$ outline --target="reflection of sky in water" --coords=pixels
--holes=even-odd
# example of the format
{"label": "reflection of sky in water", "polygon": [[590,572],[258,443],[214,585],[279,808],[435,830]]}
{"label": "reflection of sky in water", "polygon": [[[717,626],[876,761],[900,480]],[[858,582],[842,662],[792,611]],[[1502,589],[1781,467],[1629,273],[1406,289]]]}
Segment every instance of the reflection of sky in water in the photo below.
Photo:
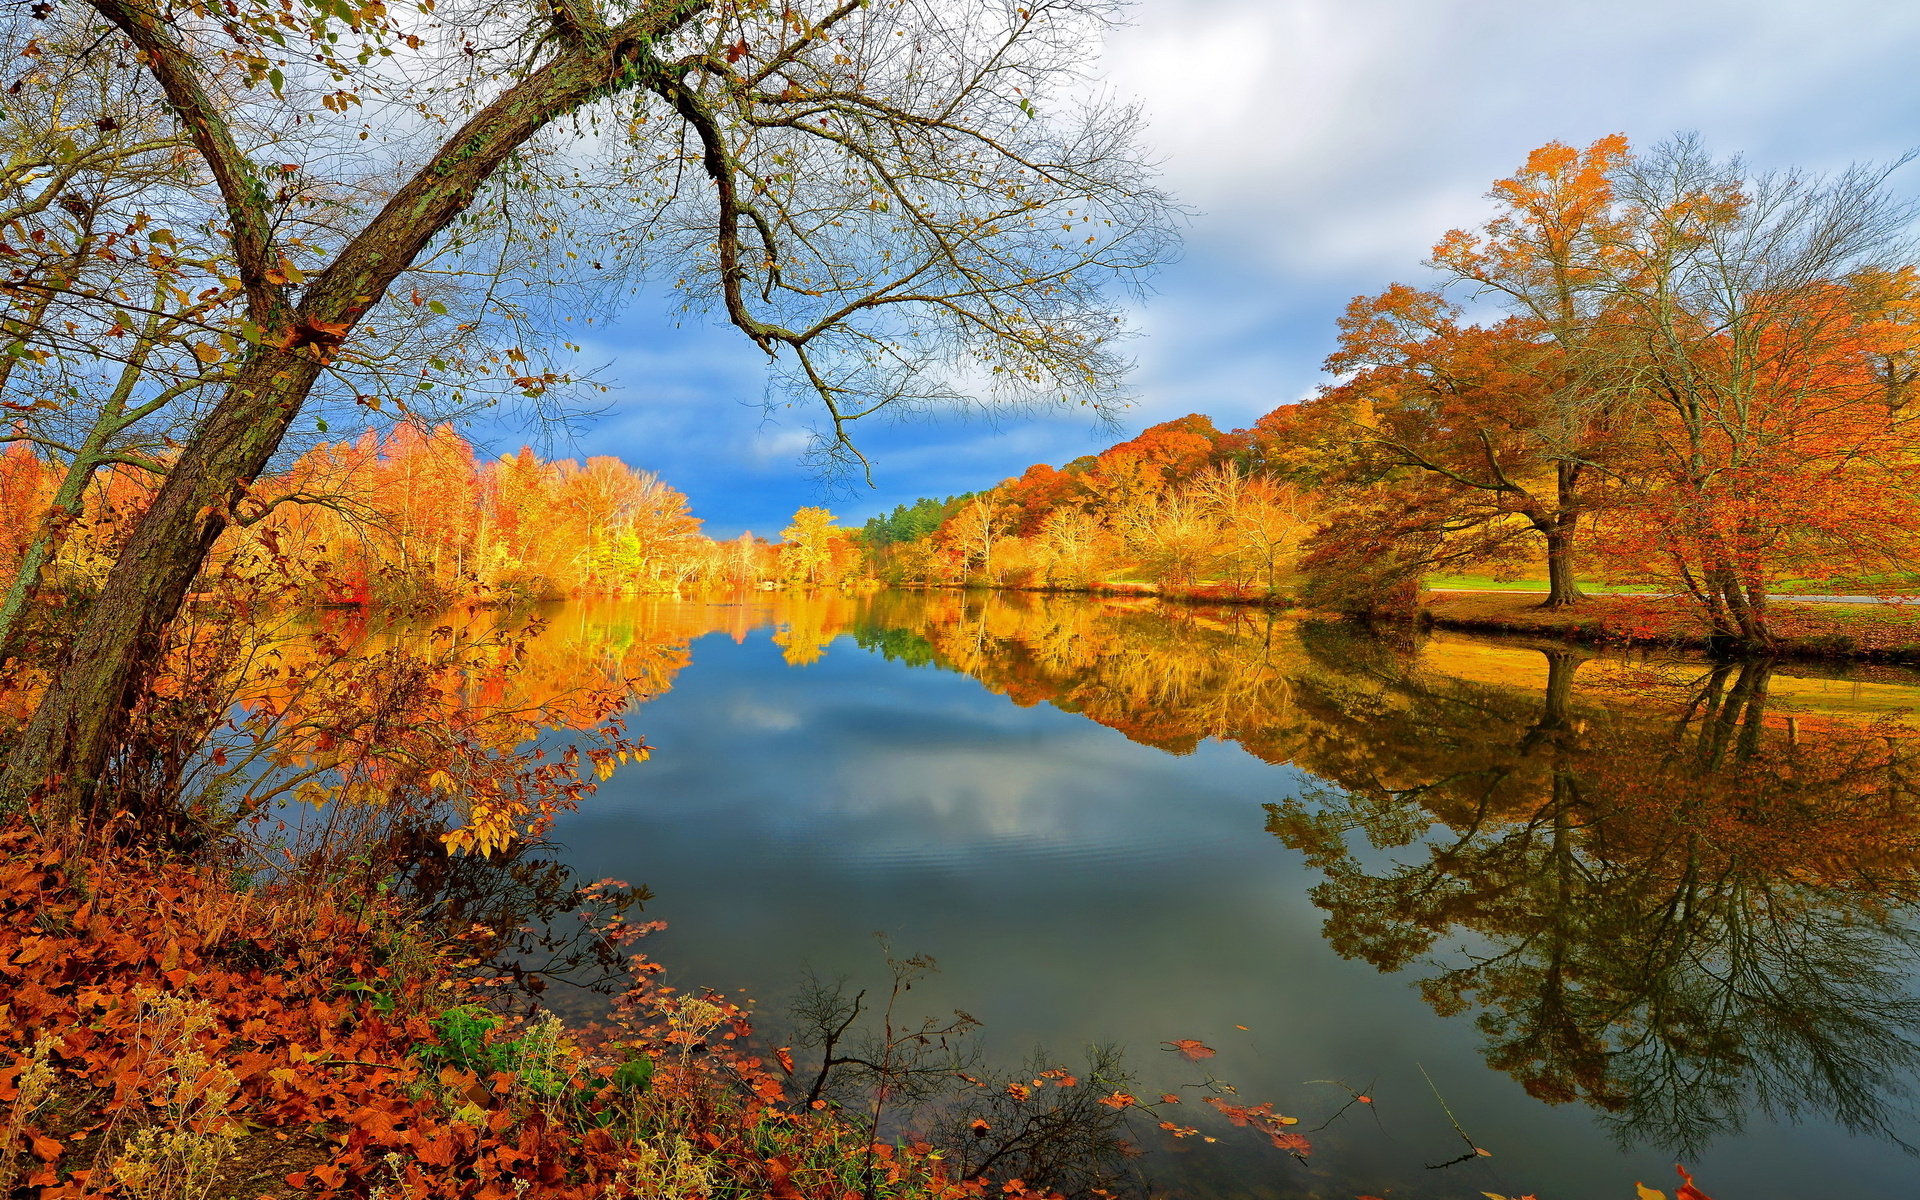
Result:
{"label": "reflection of sky in water", "polygon": [[[1637,1178],[1672,1193],[1672,1158],[1658,1150],[1620,1154],[1585,1108],[1544,1106],[1482,1063],[1471,1018],[1440,1019],[1402,979],[1339,958],[1325,945],[1307,890],[1319,879],[1263,829],[1262,803],[1292,793],[1302,776],[1216,742],[1177,758],[1045,705],[1021,709],[968,677],[886,661],[843,637],[814,665],[790,669],[762,630],[738,645],[720,635],[701,638],[671,691],[641,707],[632,725],[656,750],[651,762],[622,770],[554,834],[586,876],[614,875],[657,892],[647,912],[672,926],[647,947],[681,985],[747,989],[771,1010],[804,966],[878,984],[880,957],[868,934],[885,930],[899,952],[934,954],[943,972],[912,995],[921,1013],[961,1007],[981,1018],[995,1056],[1011,1060],[1040,1040],[1065,1057],[1090,1040],[1126,1043],[1144,1095],[1198,1080],[1203,1071],[1155,1048],[1164,1039],[1197,1037],[1221,1051],[1204,1065],[1239,1086],[1243,1101],[1273,1100],[1309,1128],[1345,1094],[1309,1080],[1342,1079],[1374,1095],[1379,1122],[1360,1109],[1322,1135],[1310,1168],[1256,1145],[1246,1131],[1215,1146],[1180,1144],[1187,1176],[1237,1196],[1444,1197],[1537,1192],[1546,1200],[1624,1200]],[[1839,1193],[1864,1198],[1920,1195],[1920,1161],[1822,1125],[1783,1127],[1759,1121],[1690,1164],[1715,1200],[1810,1200]],[[1496,1157],[1440,1172],[1424,1169],[1462,1148],[1419,1070],[1424,1066],[1458,1119]]]}

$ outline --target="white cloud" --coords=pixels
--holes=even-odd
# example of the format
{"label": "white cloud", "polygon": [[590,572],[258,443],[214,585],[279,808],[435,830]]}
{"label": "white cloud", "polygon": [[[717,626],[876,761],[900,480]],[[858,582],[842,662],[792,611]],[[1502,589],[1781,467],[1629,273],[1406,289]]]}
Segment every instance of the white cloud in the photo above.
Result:
{"label": "white cloud", "polygon": [[[1135,343],[1140,398],[1124,433],[1196,410],[1232,427],[1313,389],[1344,301],[1395,281],[1422,282],[1421,260],[1444,230],[1484,220],[1488,186],[1517,167],[1528,150],[1554,138],[1579,144],[1618,131],[1644,146],[1678,130],[1698,130],[1716,151],[1748,153],[1757,166],[1828,169],[1856,159],[1889,157],[1920,140],[1920,91],[1909,80],[1920,51],[1920,5],[1857,0],[1139,0],[1130,27],[1114,33],[1100,70],[1113,91],[1142,101],[1169,189],[1198,210],[1184,259],[1162,274]],[[661,471],[693,496],[697,510],[755,526],[820,497],[819,485],[787,457],[802,448],[807,417],[799,411],[762,423],[760,359],[737,333],[698,323],[670,329],[652,296],[613,334],[623,392],[587,445]],[[992,424],[956,422],[864,429],[883,490],[837,509],[876,511],[916,496],[985,487],[1038,461],[1059,463],[1113,440],[1070,414]]]}
{"label": "white cloud", "polygon": [[[1490,180],[1516,166],[1527,149],[1554,137],[1581,142],[1619,129],[1646,143],[1681,128],[1701,128],[1713,143],[1803,162],[1888,153],[1916,128],[1887,110],[1891,99],[1913,116],[1916,97],[1902,84],[1920,40],[1920,8],[1857,0],[1826,4],[1674,3],[1670,0],[1551,4],[1514,0],[1149,0],[1111,41],[1104,72],[1115,87],[1144,101],[1175,192],[1206,211],[1193,239],[1202,255],[1219,244],[1272,268],[1318,272],[1412,261],[1445,227],[1474,219]],[[1857,148],[1836,147],[1835,118]]]}

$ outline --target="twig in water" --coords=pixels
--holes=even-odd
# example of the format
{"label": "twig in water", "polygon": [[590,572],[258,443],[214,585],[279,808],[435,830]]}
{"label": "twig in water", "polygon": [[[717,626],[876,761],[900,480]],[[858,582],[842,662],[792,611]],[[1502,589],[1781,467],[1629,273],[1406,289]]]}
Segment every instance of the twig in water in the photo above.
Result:
{"label": "twig in water", "polygon": [[1492,1157],[1492,1152],[1479,1147],[1460,1125],[1422,1065],[1416,1063],[1456,1132],[1469,1148],[1469,1152],[1451,1160],[1437,1164],[1427,1164],[1427,1169],[1441,1169],[1480,1157]]}

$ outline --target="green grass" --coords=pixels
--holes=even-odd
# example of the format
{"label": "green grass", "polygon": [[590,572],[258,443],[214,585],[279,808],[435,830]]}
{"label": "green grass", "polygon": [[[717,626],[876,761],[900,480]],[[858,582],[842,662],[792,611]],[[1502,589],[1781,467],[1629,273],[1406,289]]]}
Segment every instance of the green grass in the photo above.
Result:
{"label": "green grass", "polygon": [[[1873,594],[1879,585],[1889,583],[1899,587],[1916,587],[1914,580],[1883,575],[1851,579],[1809,578],[1780,579],[1774,582],[1769,590],[1776,595],[1808,594],[1827,595]],[[1424,585],[1430,589],[1447,590],[1546,593],[1549,583],[1543,578],[1530,577],[1513,580],[1498,580],[1486,575],[1428,576]],[[1660,588],[1645,584],[1609,584],[1583,578],[1577,582],[1584,592],[1596,595],[1624,592],[1658,592]]]}
{"label": "green grass", "polygon": [[[1498,580],[1486,575],[1428,576],[1424,585],[1430,589],[1482,591],[1538,592],[1544,594],[1550,589],[1545,578],[1524,578],[1512,580]],[[1577,580],[1578,587],[1590,594],[1604,594],[1616,592],[1646,590],[1635,585],[1613,585],[1587,579]]]}

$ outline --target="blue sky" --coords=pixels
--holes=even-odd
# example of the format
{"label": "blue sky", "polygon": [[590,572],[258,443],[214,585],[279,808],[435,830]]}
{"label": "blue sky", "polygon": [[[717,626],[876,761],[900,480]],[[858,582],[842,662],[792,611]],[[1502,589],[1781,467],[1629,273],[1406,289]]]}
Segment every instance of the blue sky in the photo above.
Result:
{"label": "blue sky", "polygon": [[[1101,69],[1111,87],[1144,103],[1167,186],[1196,212],[1181,260],[1158,276],[1155,296],[1137,312],[1135,402],[1119,435],[1193,411],[1233,428],[1312,391],[1345,300],[1395,281],[1425,282],[1419,262],[1444,230],[1484,220],[1490,182],[1515,170],[1528,150],[1553,138],[1577,144],[1617,131],[1644,147],[1678,130],[1698,130],[1716,152],[1745,154],[1754,166],[1830,169],[1920,146],[1920,5],[1882,0],[1136,0],[1129,26],[1111,36]],[[607,410],[552,453],[617,455],[687,491],[711,535],[776,534],[797,505],[825,502],[849,524],[913,498],[987,487],[1039,460],[1058,464],[1117,440],[1079,415],[961,423],[871,424],[859,440],[875,464],[876,489],[826,494],[799,461],[808,425],[803,411],[763,414],[760,357],[744,339],[724,327],[674,323],[663,300],[641,296],[587,350],[615,385]],[[1920,191],[1919,163],[1896,179],[1901,191]]]}

